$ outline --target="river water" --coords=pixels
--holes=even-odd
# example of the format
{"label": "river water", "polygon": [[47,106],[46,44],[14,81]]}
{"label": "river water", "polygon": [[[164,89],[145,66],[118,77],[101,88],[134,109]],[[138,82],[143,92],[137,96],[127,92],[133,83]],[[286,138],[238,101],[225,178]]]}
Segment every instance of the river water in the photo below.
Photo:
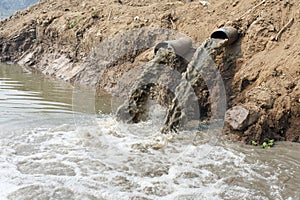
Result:
{"label": "river water", "polygon": [[164,110],[158,106],[154,106],[151,120],[137,124],[130,125],[115,121],[114,115],[110,113],[111,107],[111,97],[103,92],[97,93],[91,88],[78,88],[62,82],[48,78],[13,65],[0,64],[0,199],[99,199],[179,199],[183,200],[194,199],[300,199],[300,145],[286,142],[278,142],[273,148],[264,150],[254,147],[230,142],[220,136],[217,130],[213,133],[208,134],[195,131],[182,131],[175,135],[161,135],[160,131],[163,119],[160,115]]}

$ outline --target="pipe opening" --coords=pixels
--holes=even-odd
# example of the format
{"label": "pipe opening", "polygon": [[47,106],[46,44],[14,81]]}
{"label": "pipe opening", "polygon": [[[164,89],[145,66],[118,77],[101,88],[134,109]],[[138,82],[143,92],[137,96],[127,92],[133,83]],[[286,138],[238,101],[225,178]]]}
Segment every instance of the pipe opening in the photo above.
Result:
{"label": "pipe opening", "polygon": [[155,46],[154,53],[156,54],[159,49],[162,48],[167,48],[168,47],[168,43],[166,42],[162,42],[160,43]]}
{"label": "pipe opening", "polygon": [[154,53],[156,54],[160,48],[165,48],[163,49],[171,48],[177,56],[181,56],[182,57],[184,56],[191,50],[192,46],[192,41],[190,38],[186,37],[182,37],[175,40],[171,40],[162,42],[156,45],[154,49]]}
{"label": "pipe opening", "polygon": [[227,44],[229,45],[233,43],[238,40],[239,37],[238,30],[233,27],[224,27],[222,28],[221,28],[215,31],[211,34],[211,38],[213,39],[217,39],[228,40]]}
{"label": "pipe opening", "polygon": [[211,38],[216,39],[224,39],[222,40],[226,39],[229,39],[228,35],[224,32],[222,31],[216,31],[212,33]]}

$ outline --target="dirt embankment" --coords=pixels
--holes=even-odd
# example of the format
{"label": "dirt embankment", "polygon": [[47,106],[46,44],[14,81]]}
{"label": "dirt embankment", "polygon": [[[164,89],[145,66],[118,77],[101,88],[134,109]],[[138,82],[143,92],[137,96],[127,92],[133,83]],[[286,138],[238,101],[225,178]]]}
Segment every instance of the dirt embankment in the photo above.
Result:
{"label": "dirt embankment", "polygon": [[[20,12],[6,20],[0,22],[0,61],[7,62],[17,62],[52,76],[76,83],[95,85],[102,88],[112,91],[119,86],[118,81],[131,79],[140,72],[140,63],[145,63],[153,57],[152,51],[146,49],[164,38],[175,37],[175,32],[180,32],[190,37],[196,42],[201,43],[208,37],[215,28],[225,25],[231,25],[239,29],[242,38],[226,52],[227,62],[221,63],[219,67],[226,86],[228,101],[228,110],[226,116],[226,125],[224,132],[232,139],[245,142],[258,141],[262,142],[264,138],[271,138],[300,142],[300,40],[298,34],[300,30],[300,4],[295,0],[270,0],[266,1],[254,0],[206,1],[144,0],[118,0],[114,1],[102,0],[96,1],[88,0],[83,2],[78,0],[66,1],[46,0]],[[129,36],[136,40],[125,42],[121,33],[134,29],[138,30]],[[121,35],[113,45],[107,39],[117,34]],[[119,57],[113,55],[119,52],[121,47],[127,49],[126,53]],[[153,28],[151,40],[145,40],[145,35],[149,34],[148,28]],[[161,31],[163,28],[174,31]]]}

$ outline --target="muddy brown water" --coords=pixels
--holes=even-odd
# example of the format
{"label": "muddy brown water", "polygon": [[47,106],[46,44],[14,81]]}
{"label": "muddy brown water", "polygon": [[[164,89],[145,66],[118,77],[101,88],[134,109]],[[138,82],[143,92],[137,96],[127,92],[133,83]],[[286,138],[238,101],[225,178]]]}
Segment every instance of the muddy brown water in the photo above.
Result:
{"label": "muddy brown water", "polygon": [[33,73],[13,65],[0,64],[0,199],[126,199],[300,199],[300,193],[300,145],[295,143],[279,142],[273,148],[264,150],[254,147],[229,142],[216,132],[202,133],[194,130],[190,131],[183,131],[173,135],[160,135],[164,110],[158,106],[152,109],[153,117],[147,121],[136,124],[126,124],[116,121],[114,115],[110,113],[111,105],[109,96],[105,94],[97,94],[94,90],[87,88],[78,88],[65,83],[46,78],[39,74]]}

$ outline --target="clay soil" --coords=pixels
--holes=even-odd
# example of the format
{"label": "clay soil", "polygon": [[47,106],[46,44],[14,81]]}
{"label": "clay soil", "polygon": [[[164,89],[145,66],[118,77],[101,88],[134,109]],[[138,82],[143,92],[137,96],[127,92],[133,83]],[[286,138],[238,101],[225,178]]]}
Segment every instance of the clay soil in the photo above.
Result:
{"label": "clay soil", "polygon": [[[221,72],[226,86],[228,101],[228,111],[224,132],[230,139],[247,143],[254,141],[262,142],[266,138],[300,142],[300,3],[296,0],[230,0],[188,1],[166,0],[88,0],[84,1],[74,0],[59,1],[55,0],[45,0],[17,13],[8,19],[0,21],[0,62],[14,62],[30,67],[47,75],[66,80],[73,83],[93,85],[113,92],[121,81],[133,79],[140,71],[140,63],[145,63],[153,57],[152,50],[146,47],[153,45],[166,37],[176,37],[174,33],[181,33],[192,38],[194,42],[200,44],[218,27],[227,26],[233,26],[238,29],[241,37],[239,41],[232,46],[228,56],[234,56],[233,62],[220,67]],[[114,57],[118,49],[125,48],[127,44],[117,41],[111,51],[102,53],[108,47],[113,45],[107,39],[135,29],[140,30],[131,36],[141,43],[147,43],[144,48],[134,49],[130,53],[120,57]],[[143,39],[146,33],[145,28],[153,28],[153,38],[149,41]],[[159,32],[162,28],[173,31],[169,32]],[[99,63],[101,59],[106,60],[105,66]],[[239,114],[243,115],[245,119],[237,119]]]}

